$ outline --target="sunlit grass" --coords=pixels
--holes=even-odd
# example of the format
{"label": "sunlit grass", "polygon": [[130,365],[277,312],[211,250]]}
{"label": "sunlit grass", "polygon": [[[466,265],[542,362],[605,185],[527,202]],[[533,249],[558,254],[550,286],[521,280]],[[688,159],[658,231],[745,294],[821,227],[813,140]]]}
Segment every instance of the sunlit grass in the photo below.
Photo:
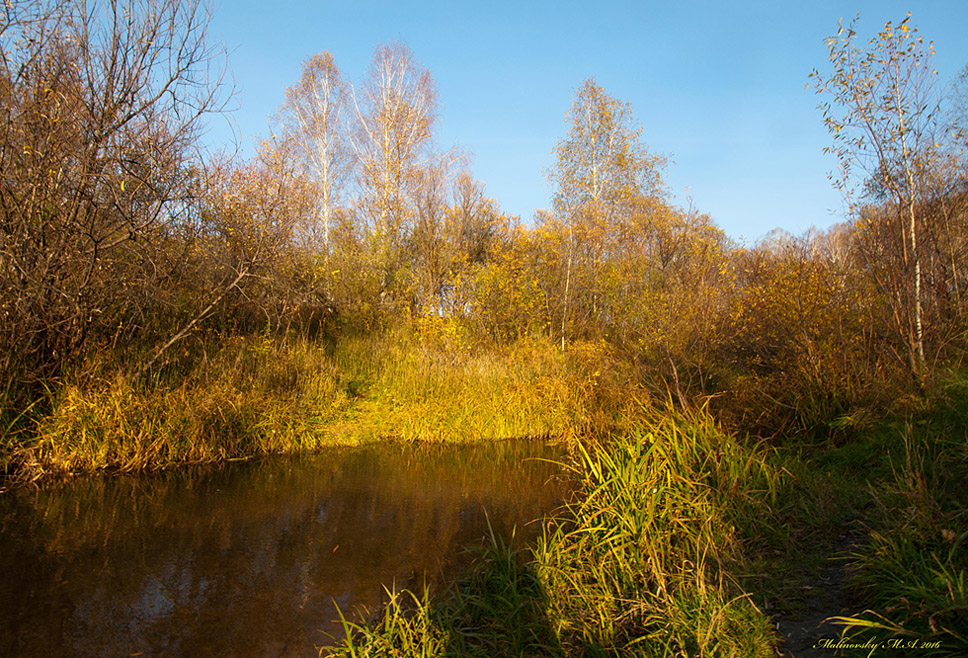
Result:
{"label": "sunlit grass", "polygon": [[401,331],[322,343],[255,336],[222,339],[213,345],[186,349],[157,372],[139,381],[107,357],[93,359],[51,391],[48,412],[35,419],[32,432],[20,431],[15,448],[6,450],[6,470],[20,480],[92,470],[140,471],[180,464],[244,458],[265,454],[312,451],[326,445],[388,440],[457,442],[529,437],[568,439],[610,429],[623,418],[621,411],[641,394],[618,365],[609,362],[602,346],[578,344],[564,355],[547,341],[526,339],[507,345],[455,345],[423,339]]}
{"label": "sunlit grass", "polygon": [[584,496],[571,510],[574,521],[557,524],[535,551],[539,574],[547,584],[553,618],[560,620],[558,633],[565,648],[605,655],[746,655],[771,655],[772,637],[767,620],[736,585],[730,573],[745,560],[736,527],[750,525],[767,512],[779,476],[767,465],[764,452],[747,448],[719,430],[705,412],[684,417],[665,409],[638,429],[582,452],[579,467]]}
{"label": "sunlit grass", "polygon": [[504,348],[475,347],[464,349],[399,340],[385,343],[360,339],[336,345],[334,360],[359,399],[343,406],[351,413],[368,412],[366,418],[350,427],[351,431],[378,436],[392,436],[408,440],[468,441],[513,437],[570,437],[603,428],[615,420],[611,406],[635,391],[629,386],[608,391],[609,400],[602,397],[601,372],[595,368],[598,355],[592,347],[583,352],[575,350],[563,355],[545,340],[522,340]]}

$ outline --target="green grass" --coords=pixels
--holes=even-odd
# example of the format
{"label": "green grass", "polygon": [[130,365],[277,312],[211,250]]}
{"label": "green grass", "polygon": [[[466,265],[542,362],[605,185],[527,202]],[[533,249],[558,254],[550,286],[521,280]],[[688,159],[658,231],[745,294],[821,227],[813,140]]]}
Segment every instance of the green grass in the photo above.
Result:
{"label": "green grass", "polygon": [[871,485],[870,537],[866,546],[852,557],[853,585],[866,611],[839,619],[848,635],[918,643],[919,655],[939,655],[968,654],[968,441],[968,381],[957,379],[947,382],[926,411],[901,423],[892,423],[882,428],[894,450],[886,450],[886,474]]}
{"label": "green grass", "polygon": [[665,409],[642,427],[581,453],[580,467],[584,496],[571,510],[574,521],[559,523],[536,551],[538,569],[550,592],[552,618],[560,620],[558,631],[568,655],[633,655],[764,656],[772,654],[772,635],[767,618],[760,613],[736,583],[731,573],[742,569],[745,559],[737,528],[755,526],[768,514],[779,476],[767,463],[764,448],[750,449],[718,430],[711,418],[702,412],[683,417]]}
{"label": "green grass", "polygon": [[772,462],[787,475],[775,499],[775,530],[748,535],[753,558],[750,573],[740,580],[762,605],[787,620],[815,616],[816,592],[835,586],[820,578],[830,564],[844,564],[843,600],[849,610],[831,609],[825,613],[836,621],[845,640],[857,642],[896,643],[897,648],[916,647],[918,655],[968,655],[968,620],[966,526],[968,515],[968,386],[955,378],[921,401],[908,401],[897,415],[888,415],[849,436],[810,445],[787,441],[776,450]]}

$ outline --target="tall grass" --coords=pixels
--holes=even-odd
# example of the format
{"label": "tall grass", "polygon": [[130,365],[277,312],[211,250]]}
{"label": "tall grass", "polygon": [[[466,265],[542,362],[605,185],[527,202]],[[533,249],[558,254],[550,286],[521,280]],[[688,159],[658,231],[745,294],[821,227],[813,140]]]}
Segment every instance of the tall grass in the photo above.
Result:
{"label": "tall grass", "polygon": [[772,655],[772,636],[768,622],[729,575],[745,561],[737,527],[749,527],[769,513],[779,477],[768,465],[763,450],[747,448],[718,430],[709,416],[702,412],[684,416],[665,410],[654,414],[644,427],[582,452],[578,472],[582,479],[583,497],[570,509],[573,520],[558,523],[536,550],[538,572],[548,591],[551,617],[558,620],[557,632],[568,655],[661,656],[761,656]]}
{"label": "tall grass", "polygon": [[372,623],[348,625],[346,642],[330,655],[348,657],[404,656],[773,656],[775,643],[769,619],[760,613],[730,574],[744,565],[743,550],[736,527],[752,525],[754,517],[767,513],[779,476],[766,464],[764,451],[747,449],[719,431],[704,412],[686,416],[652,413],[646,426],[579,449],[573,470],[581,485],[579,496],[552,522],[527,562],[494,540],[469,576],[443,597],[394,591],[390,605]]}
{"label": "tall grass", "polygon": [[468,441],[514,437],[570,437],[611,427],[619,418],[623,403],[635,394],[635,388],[618,364],[609,364],[600,346],[586,344],[563,354],[545,340],[523,339],[508,346],[473,345],[462,347],[437,344],[394,335],[384,342],[370,338],[343,341],[335,347],[333,359],[357,395],[359,404],[346,407],[355,421],[348,430],[371,436],[393,436],[408,440]]}
{"label": "tall grass", "polygon": [[432,441],[469,441],[523,437],[572,437],[610,428],[621,418],[621,407],[636,396],[636,388],[619,365],[609,361],[604,348],[595,344],[579,345],[564,355],[547,341],[524,339],[508,346],[456,344],[430,340],[402,330],[363,337],[348,337],[331,344],[256,336],[219,339],[214,344],[189,346],[148,379],[136,380],[117,362],[107,357],[94,358],[50,392],[49,411],[36,417],[30,431],[19,430],[17,438],[5,437],[4,470],[21,480],[59,474],[102,469],[120,471],[148,470],[180,463],[242,458],[269,453],[310,451],[329,444],[354,444],[385,439]]}
{"label": "tall grass", "polygon": [[919,655],[968,655],[968,496],[965,487],[968,475],[968,390],[964,381],[947,384],[943,399],[934,401],[934,410],[893,429],[900,434],[902,449],[890,455],[891,475],[870,491],[875,506],[869,543],[853,555],[853,584],[867,610],[861,614],[837,618],[848,636],[868,635],[900,642],[897,646],[918,648]]}

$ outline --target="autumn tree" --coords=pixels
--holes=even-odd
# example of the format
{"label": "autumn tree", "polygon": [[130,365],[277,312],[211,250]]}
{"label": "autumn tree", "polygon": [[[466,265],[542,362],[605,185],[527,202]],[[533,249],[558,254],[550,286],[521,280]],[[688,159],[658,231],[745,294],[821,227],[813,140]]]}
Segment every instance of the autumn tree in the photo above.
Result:
{"label": "autumn tree", "polygon": [[540,225],[533,229],[515,222],[507,227],[505,238],[496,243],[491,256],[477,272],[474,282],[474,302],[477,322],[484,333],[501,340],[510,340],[528,335],[553,335],[552,323],[561,317],[559,308],[553,306],[552,296],[558,283],[560,252],[557,248],[560,244],[556,236]]}
{"label": "autumn tree", "polygon": [[719,367],[727,367],[733,400],[732,411],[742,424],[766,433],[829,432],[847,423],[854,409],[872,404],[882,392],[891,390],[890,379],[899,380],[896,360],[884,347],[884,298],[875,288],[857,251],[850,226],[835,226],[826,231],[811,230],[798,237],[776,229],[752,247],[734,250],[729,261],[734,274],[727,315],[717,325]]}
{"label": "autumn tree", "polygon": [[352,143],[359,162],[360,207],[376,233],[398,239],[400,230],[411,220],[410,195],[422,167],[429,158],[432,145],[432,128],[436,118],[436,91],[432,76],[416,60],[409,48],[401,43],[377,47],[366,79],[356,92],[355,105],[358,126]]}
{"label": "autumn tree", "polygon": [[681,209],[655,197],[638,197],[627,202],[610,231],[605,258],[588,287],[596,293],[594,299],[599,330],[618,350],[640,366],[647,378],[655,378],[660,388],[668,387],[683,405],[694,395],[711,393],[706,387],[718,338],[715,329],[725,311],[726,294],[733,284],[726,265],[729,245],[725,236],[706,215],[693,209]]}
{"label": "autumn tree", "polygon": [[278,151],[263,151],[252,161],[213,158],[207,165],[196,186],[192,223],[181,228],[180,241],[185,262],[182,275],[165,290],[174,300],[168,314],[174,325],[166,336],[155,345],[138,367],[137,374],[144,374],[164,357],[169,350],[190,336],[194,330],[214,320],[220,330],[253,325],[269,330],[278,329],[284,316],[291,311],[290,288],[277,282],[291,248],[292,227],[300,213],[305,211],[306,192],[299,189],[299,179],[292,175],[291,162],[278,157]]}
{"label": "autumn tree", "polygon": [[[601,266],[604,246],[613,222],[623,204],[635,198],[661,195],[661,169],[664,159],[651,153],[640,139],[642,131],[633,118],[630,104],[614,99],[590,77],[577,91],[573,104],[567,115],[568,133],[555,148],[555,164],[549,176],[554,189],[553,198],[554,217],[547,217],[545,222],[550,228],[558,222],[567,235],[563,298],[561,313],[561,343],[564,350],[568,317],[573,311],[571,301],[575,294],[571,285],[577,268],[593,270]],[[586,278],[595,280],[594,272]]]}
{"label": "autumn tree", "polygon": [[573,104],[566,118],[569,127],[567,136],[559,142],[554,151],[556,161],[550,177],[554,187],[553,203],[555,212],[576,222],[599,214],[606,218],[611,217],[624,201],[639,195],[648,196],[659,195],[661,188],[660,172],[665,159],[651,153],[640,140],[642,131],[633,117],[631,106],[610,96],[590,77],[576,92]]}
{"label": "autumn tree", "polygon": [[79,1],[69,2],[23,2],[6,4],[0,39],[0,263],[0,371],[8,388],[56,374],[86,344],[93,332],[123,325],[152,301],[152,286],[165,279],[172,262],[160,248],[180,222],[187,221],[199,162],[194,149],[204,115],[220,108],[218,54],[204,40],[208,14],[198,3],[175,0]]}
{"label": "autumn tree", "polygon": [[454,181],[446,180],[443,169],[427,169],[416,197],[416,222],[409,242],[417,294],[424,311],[449,317],[462,317],[471,312],[474,302],[474,283],[478,272],[495,254],[505,240],[513,220],[502,213],[494,200],[486,197],[483,184],[476,180],[466,171],[460,172]]}
{"label": "autumn tree", "polygon": [[439,167],[421,169],[414,188],[413,227],[407,242],[413,293],[416,299],[416,305],[425,313],[438,314],[442,312],[446,285],[452,257],[445,233],[445,219],[447,211],[446,189],[447,185],[446,172]]}
{"label": "autumn tree", "polygon": [[348,132],[350,109],[347,105],[349,97],[348,89],[330,53],[325,52],[311,57],[304,62],[300,79],[286,90],[286,96],[279,113],[283,140],[292,142],[292,148],[306,173],[314,180],[318,189],[320,222],[322,226],[322,238],[324,249],[328,249],[334,214],[341,201],[344,185],[352,166],[352,156],[348,140]]}
{"label": "autumn tree", "polygon": [[356,176],[358,194],[357,211],[369,235],[371,256],[370,265],[381,271],[381,298],[386,302],[399,301],[405,277],[402,271],[406,258],[402,249],[415,220],[415,195],[417,187],[428,180],[423,170],[435,167],[432,128],[436,118],[436,92],[432,76],[416,60],[409,48],[404,43],[377,46],[366,78],[354,93],[354,105],[357,127],[352,134],[352,144],[358,165]]}
{"label": "autumn tree", "polygon": [[891,21],[864,45],[858,45],[854,24],[841,25],[837,33],[826,40],[832,70],[828,73],[812,72],[816,91],[828,99],[823,102],[824,121],[835,141],[829,149],[838,159],[838,170],[833,182],[845,195],[853,212],[865,204],[883,204],[899,239],[893,242],[901,252],[890,256],[897,266],[886,272],[881,285],[895,305],[895,323],[906,347],[911,372],[921,382],[926,375],[924,328],[923,271],[925,219],[923,214],[931,175],[939,160],[937,136],[938,101],[934,85],[935,72],[931,67],[932,46],[924,42],[910,22],[910,14],[895,26]]}

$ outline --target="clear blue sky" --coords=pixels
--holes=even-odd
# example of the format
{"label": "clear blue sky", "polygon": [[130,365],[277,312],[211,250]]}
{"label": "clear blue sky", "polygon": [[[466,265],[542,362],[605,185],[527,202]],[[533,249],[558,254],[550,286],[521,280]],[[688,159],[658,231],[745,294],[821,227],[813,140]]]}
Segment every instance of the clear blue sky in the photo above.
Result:
{"label": "clear blue sky", "polygon": [[[362,81],[376,44],[404,41],[435,78],[439,97],[438,142],[444,147],[459,146],[473,154],[472,171],[504,210],[530,222],[535,210],[549,206],[549,190],[544,172],[552,165],[552,148],[566,133],[565,117],[575,89],[591,75],[613,96],[631,103],[647,144],[672,160],[665,177],[676,202],[706,212],[733,238],[753,241],[777,226],[797,234],[813,225],[822,228],[842,219],[841,200],[826,178],[835,162],[821,150],[830,143],[813,91],[805,89],[811,69],[826,65],[825,37],[835,32],[838,20],[861,14],[861,36],[871,36],[887,20],[900,21],[909,10],[923,37],[935,41],[939,84],[949,82],[968,62],[968,0],[812,2],[777,0],[758,2],[639,1],[559,2],[442,0],[422,2],[354,0],[304,2],[220,0],[210,30],[210,39],[226,44],[237,89],[235,119],[243,153],[252,153],[252,138],[268,135],[267,118],[282,100],[284,89],[298,78],[303,60],[314,53],[329,51],[349,81]],[[208,134],[213,143],[230,142],[232,133],[218,120]]]}

